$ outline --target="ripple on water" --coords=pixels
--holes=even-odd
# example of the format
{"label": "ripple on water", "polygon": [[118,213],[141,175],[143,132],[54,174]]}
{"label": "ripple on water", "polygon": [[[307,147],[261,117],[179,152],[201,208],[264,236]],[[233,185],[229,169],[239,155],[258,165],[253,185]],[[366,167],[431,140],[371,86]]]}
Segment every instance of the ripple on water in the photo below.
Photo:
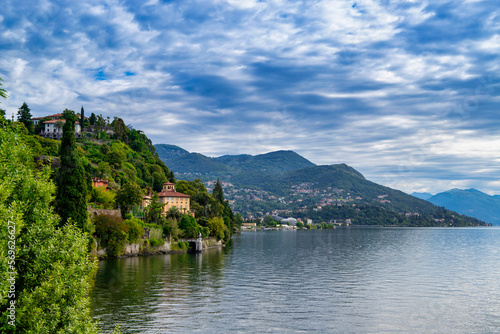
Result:
{"label": "ripple on water", "polygon": [[245,233],[234,239],[233,249],[207,252],[199,255],[182,254],[104,261],[100,263],[92,298],[94,315],[100,319],[103,330],[111,330],[118,322],[126,333],[198,332],[207,333],[234,332],[298,332],[393,333],[410,332],[433,333],[492,332],[500,328],[500,260],[498,249],[500,237],[500,229],[428,229],[352,228],[326,231],[265,232]]}

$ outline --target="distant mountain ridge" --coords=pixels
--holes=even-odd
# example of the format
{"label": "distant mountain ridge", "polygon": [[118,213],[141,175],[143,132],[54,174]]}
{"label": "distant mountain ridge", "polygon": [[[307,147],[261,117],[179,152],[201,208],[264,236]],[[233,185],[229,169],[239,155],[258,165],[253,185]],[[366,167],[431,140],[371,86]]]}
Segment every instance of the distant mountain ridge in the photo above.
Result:
{"label": "distant mountain ridge", "polygon": [[437,194],[429,198],[428,201],[436,205],[444,207],[462,214],[477,218],[496,225],[500,225],[500,197],[497,195],[491,196],[482,192],[472,188],[463,190],[454,188],[450,190]]}
{"label": "distant mountain ridge", "polygon": [[224,191],[234,209],[248,217],[270,214],[296,215],[323,221],[352,218],[359,223],[368,224],[419,226],[465,226],[469,224],[482,224],[480,222],[437,207],[429,202],[390,188],[382,186],[368,180],[355,169],[345,164],[318,166],[293,151],[278,151],[254,156],[250,155],[227,155],[215,158],[210,158],[198,153],[191,153],[177,146],[160,144],[155,146],[160,158],[175,174],[178,179],[192,180],[199,179],[208,185],[216,179],[223,181]]}
{"label": "distant mountain ridge", "polygon": [[418,198],[425,200],[427,200],[433,196],[431,193],[423,192],[413,192],[411,195]]}
{"label": "distant mountain ridge", "polygon": [[215,178],[228,179],[237,174],[249,172],[263,172],[267,174],[273,174],[315,166],[316,165],[293,151],[277,151],[253,156],[251,155],[226,155],[215,158],[211,158],[198,153],[191,153],[175,145],[157,144],[155,147],[161,160],[165,162],[175,173],[183,178],[190,179],[200,178],[203,182]]}

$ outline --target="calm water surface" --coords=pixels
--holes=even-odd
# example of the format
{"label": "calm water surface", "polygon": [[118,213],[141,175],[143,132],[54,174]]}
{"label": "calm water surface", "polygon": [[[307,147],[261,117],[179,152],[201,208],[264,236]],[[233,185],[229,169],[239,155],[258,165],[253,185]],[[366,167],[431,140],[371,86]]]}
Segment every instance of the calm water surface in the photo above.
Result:
{"label": "calm water surface", "polygon": [[120,324],[123,333],[191,333],[260,332],[283,333],[306,332],[331,333],[483,333],[500,332],[500,229],[494,228],[435,228],[344,228],[334,230],[245,232],[234,238],[232,247],[198,254],[179,254],[101,261],[92,296],[94,314],[105,332]]}

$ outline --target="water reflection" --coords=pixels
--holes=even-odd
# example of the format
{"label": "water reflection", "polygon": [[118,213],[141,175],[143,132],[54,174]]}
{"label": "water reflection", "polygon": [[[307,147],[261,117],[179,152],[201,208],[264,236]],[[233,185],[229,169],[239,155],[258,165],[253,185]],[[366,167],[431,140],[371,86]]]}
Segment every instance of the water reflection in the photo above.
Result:
{"label": "water reflection", "polygon": [[[100,321],[102,330],[111,330],[115,324],[120,324],[123,333],[142,332],[145,328],[154,327],[157,318],[166,318],[174,320],[173,313],[178,317],[188,317],[190,304],[199,299],[201,295],[212,293],[216,294],[222,285],[224,253],[230,252],[230,250],[213,249],[203,253],[195,254],[176,254],[157,256],[105,260],[100,262],[95,285],[92,294],[93,309],[96,316]],[[168,328],[168,321],[162,321],[162,328]]]}

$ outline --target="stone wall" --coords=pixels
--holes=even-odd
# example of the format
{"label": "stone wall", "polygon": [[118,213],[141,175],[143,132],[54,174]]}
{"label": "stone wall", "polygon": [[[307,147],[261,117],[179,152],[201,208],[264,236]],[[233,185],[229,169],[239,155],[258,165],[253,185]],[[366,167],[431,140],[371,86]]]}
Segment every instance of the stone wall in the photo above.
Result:
{"label": "stone wall", "polygon": [[88,206],[88,211],[91,217],[96,216],[102,214],[114,216],[121,217],[121,213],[120,210],[116,209],[97,209],[89,207]]}
{"label": "stone wall", "polygon": [[[126,244],[124,251],[119,257],[130,257],[142,255],[166,254],[170,252],[170,243],[166,239],[164,245],[155,247],[149,245],[145,247],[142,239],[140,243]],[[97,256],[100,258],[107,258],[106,248],[97,250]]]}

